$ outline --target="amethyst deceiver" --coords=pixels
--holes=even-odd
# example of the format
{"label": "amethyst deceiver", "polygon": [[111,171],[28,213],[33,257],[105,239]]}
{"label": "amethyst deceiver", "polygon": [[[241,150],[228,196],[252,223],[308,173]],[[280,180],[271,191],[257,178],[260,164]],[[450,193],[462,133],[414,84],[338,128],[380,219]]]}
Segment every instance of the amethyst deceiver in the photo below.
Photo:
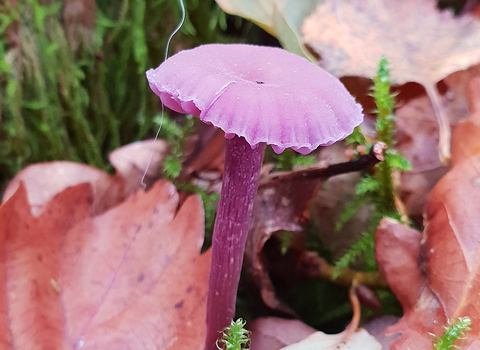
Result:
{"label": "amethyst deceiver", "polygon": [[212,250],[212,259],[207,306],[207,331],[206,350],[216,349],[215,343],[222,329],[229,324],[234,316],[236,295],[258,179],[266,144],[270,144],[276,153],[280,153],[286,148],[291,148],[303,154],[307,154],[321,145],[329,145],[348,136],[363,119],[362,108],[354,100],[339,80],[305,59],[278,48],[236,44],[211,44],[180,52],[168,59],[157,68],[148,71],[147,76],[151,89],[159,96],[164,105],[177,112],[198,115],[202,121],[222,129],[227,138],[222,189],[213,235]]}

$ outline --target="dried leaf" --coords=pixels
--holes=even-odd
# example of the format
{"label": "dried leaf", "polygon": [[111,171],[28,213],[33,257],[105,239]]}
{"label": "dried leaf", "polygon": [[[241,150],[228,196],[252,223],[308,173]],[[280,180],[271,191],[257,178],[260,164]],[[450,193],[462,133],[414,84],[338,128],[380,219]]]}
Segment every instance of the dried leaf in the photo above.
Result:
{"label": "dried leaf", "polygon": [[[414,96],[414,98],[406,99],[402,97],[407,94],[406,90],[409,84],[401,88],[398,101],[400,107],[396,109],[397,121],[397,143],[396,147],[411,163],[413,167],[412,171],[401,174],[401,195],[409,214],[420,216],[423,212],[427,197],[433,187],[444,174],[448,171],[448,167],[441,165],[438,156],[438,126],[433,117],[434,112],[429,101],[424,94]],[[451,125],[459,124],[454,128],[456,137],[452,142],[452,165],[458,161],[461,144],[473,145],[479,142],[475,125],[477,122],[466,122],[464,126],[458,123],[469,116],[465,94],[472,97],[480,93],[479,89],[467,88],[471,79],[480,76],[480,66],[477,65],[466,71],[458,72],[446,78],[444,81],[450,91],[442,98],[442,103],[448,113]],[[474,104],[470,100],[470,110],[475,110]],[[460,132],[460,128],[466,131]]]}
{"label": "dried leaf", "polygon": [[67,190],[45,205],[44,213],[37,218],[31,216],[25,188],[21,186],[15,194],[0,209],[0,234],[3,254],[1,263],[2,283],[2,319],[7,321],[4,328],[0,329],[0,336],[8,345],[6,349],[19,347],[34,348],[43,343],[52,348],[64,348],[66,344],[61,331],[63,327],[56,327],[63,323],[60,297],[51,284],[51,280],[58,281],[59,271],[59,257],[61,240],[65,237],[65,232],[77,223],[90,215],[92,192],[88,185],[82,185]]}
{"label": "dried leaf", "polygon": [[317,332],[311,335],[307,338],[298,343],[282,348],[282,350],[335,350],[339,349],[348,350],[363,350],[367,349],[372,350],[382,350],[381,344],[377,342],[373,336],[363,329],[360,329],[354,333],[348,342],[344,342],[344,332],[337,334],[326,334],[322,332]]}
{"label": "dried leaf", "polygon": [[[446,99],[442,102],[447,107],[449,116],[458,116],[460,121],[469,117],[469,104],[467,100],[469,82],[474,77],[480,77],[480,64],[478,64],[468,68],[468,69],[456,72],[445,78],[439,85],[439,90],[443,89],[442,85],[444,84],[447,90],[445,94]],[[480,13],[480,5],[478,8]]]}
{"label": "dried leaf", "polygon": [[452,166],[469,159],[473,155],[480,153],[480,98],[477,97],[480,96],[480,77],[471,79],[467,93],[468,95],[469,106],[471,113],[469,119],[461,123],[457,126],[454,134],[452,150]]}
{"label": "dried leaf", "polygon": [[123,181],[124,191],[126,197],[134,193],[144,185],[147,190],[163,175],[163,171],[162,167],[165,156],[168,150],[168,145],[166,141],[162,140],[148,140],[131,143],[121,147],[111,152],[108,159],[116,171],[116,176],[120,177]]}
{"label": "dried leaf", "polygon": [[277,298],[275,290],[268,273],[268,269],[263,258],[262,251],[265,243],[274,233],[282,230],[293,232],[301,232],[308,222],[308,208],[310,201],[314,196],[318,187],[321,183],[321,179],[301,181],[297,179],[288,178],[277,181],[271,181],[271,174],[259,187],[254,204],[252,222],[246,244],[244,268],[260,289],[262,298],[266,305],[273,309],[291,313],[290,309]]}
{"label": "dried leaf", "polygon": [[258,349],[267,350],[278,350],[286,346],[301,341],[317,331],[315,329],[298,320],[293,320],[271,317],[267,318],[260,318],[253,321],[247,325],[249,330],[252,332],[251,341],[251,348],[254,350]]}
{"label": "dried leaf", "polygon": [[303,41],[322,57],[321,65],[328,71],[337,76],[349,75],[371,77],[375,75],[376,65],[382,54],[387,57],[392,68],[392,79],[394,83],[418,82],[424,86],[433,105],[439,126],[440,138],[440,158],[443,162],[450,158],[450,131],[447,117],[443,109],[435,84],[450,74],[469,67],[480,62],[480,22],[468,14],[461,17],[454,17],[452,12],[444,11],[440,13],[437,9],[435,0],[428,0],[420,2],[415,0],[401,1],[374,0],[336,1],[327,0],[317,7],[314,13],[306,19],[302,28]]}
{"label": "dried leaf", "polygon": [[166,143],[161,140],[146,140],[148,141],[137,142],[118,148],[110,154],[109,159],[118,172],[115,176],[111,176],[101,170],[84,164],[62,161],[35,164],[27,167],[17,174],[9,183],[3,195],[2,202],[6,202],[16,191],[22,181],[27,191],[27,195],[33,215],[37,216],[41,214],[45,204],[56,195],[68,187],[83,183],[90,183],[93,188],[93,214],[99,214],[116,205],[142,187],[142,175],[146,172],[145,182],[148,188],[152,185],[153,181],[158,179],[160,175],[160,167],[167,149]]}
{"label": "dried leaf", "polygon": [[387,330],[387,334],[402,332],[402,337],[391,344],[391,350],[399,349],[406,350],[410,349],[432,350],[432,339],[428,333],[440,334],[443,325],[447,322],[439,301],[431,291],[420,269],[422,264],[421,245],[422,233],[406,227],[394,220],[386,218],[381,221],[376,233],[376,256],[378,264],[390,287],[401,303],[404,311],[404,317],[394,326]]}
{"label": "dried leaf", "polygon": [[38,217],[32,217],[24,186],[20,186],[18,190],[0,209],[0,240],[3,252],[0,271],[0,281],[4,287],[1,301],[0,344],[5,344],[4,349],[68,348],[97,349],[203,349],[205,333],[204,326],[207,284],[210,260],[210,254],[199,255],[203,239],[203,212],[200,199],[192,195],[177,212],[178,196],[172,184],[160,181],[147,193],[140,192],[118,206],[100,215],[91,217],[93,193],[89,183],[67,188],[45,204],[42,214]]}
{"label": "dried leaf", "polygon": [[401,174],[401,184],[400,188],[402,201],[404,202],[407,212],[412,216],[420,216],[423,212],[428,195],[433,187],[444,174],[448,171],[448,167],[441,164],[438,155],[439,150],[438,145],[438,125],[434,117],[434,111],[426,95],[420,95],[406,102],[395,111],[397,118],[396,126],[398,143],[395,147],[400,151],[402,155],[412,163],[412,171]]}
{"label": "dried leaf", "polygon": [[315,12],[305,20],[302,30],[304,42],[313,48],[322,58],[322,66],[336,76],[359,76],[370,77],[375,76],[378,62],[382,55],[386,55],[392,68],[392,78],[395,83],[417,82],[423,85],[435,83],[452,73],[469,67],[480,62],[480,22],[471,15],[456,17],[449,11],[438,12],[436,0],[417,1],[413,0],[400,1],[374,0],[335,1],[326,0],[316,8]]}
{"label": "dried leaf", "polygon": [[[478,307],[480,300],[480,295],[477,291],[480,287],[480,242],[478,238],[480,210],[477,204],[480,200],[480,153],[474,153],[478,148],[478,141],[470,145],[463,142],[469,131],[462,127],[457,130],[462,134],[455,136],[455,147],[460,147],[459,155],[461,159],[454,159],[454,166],[436,185],[430,194],[425,211],[425,229],[423,235],[390,219],[384,219],[377,230],[376,253],[379,266],[393,291],[403,306],[404,316],[396,325],[391,328],[391,332],[401,332],[402,336],[392,343],[391,350],[402,349],[430,350],[433,345],[429,332],[441,337],[443,329],[449,319],[467,316],[472,320],[472,328],[462,348],[471,350],[478,349],[480,345],[480,311]],[[466,123],[474,130],[478,112],[474,107],[471,118]],[[480,89],[479,80],[474,80],[471,87],[473,92]],[[478,106],[478,94],[472,94],[472,106]],[[469,158],[463,159],[467,153]]]}
{"label": "dried leaf", "polygon": [[[469,284],[479,277],[474,272],[471,277],[466,277],[466,272],[459,271],[458,267],[462,265],[462,253],[458,248],[458,242],[450,236],[443,239],[439,237],[445,230],[440,232],[430,239],[430,235],[434,230],[439,231],[438,227],[426,230],[427,240],[425,244],[421,246],[421,234],[414,230],[410,229],[391,219],[383,219],[377,231],[376,249],[379,266],[393,291],[401,303],[404,310],[404,315],[397,324],[387,329],[387,334],[401,333],[401,337],[391,343],[390,350],[431,350],[433,345],[433,338],[430,333],[440,336],[445,332],[443,328],[447,323],[447,319],[459,317],[464,314],[471,314],[473,323],[475,327],[468,335],[467,341],[462,343],[462,349],[474,350],[479,348],[480,342],[478,322],[479,316],[475,309],[478,304],[478,294],[472,293],[468,296]],[[446,310],[445,301],[454,303],[456,310]],[[431,289],[436,283],[445,284],[438,290]],[[458,288],[452,290],[452,283],[462,285],[463,291]],[[432,257],[439,252],[445,254],[441,257]],[[443,264],[438,264],[438,260],[443,260]],[[451,250],[447,255],[445,250]],[[445,265],[451,266],[445,269]]]}
{"label": "dried leaf", "polygon": [[381,316],[372,320],[368,322],[362,326],[366,331],[376,338],[379,343],[382,344],[383,350],[390,350],[389,344],[399,336],[397,335],[385,335],[385,329],[390,326],[398,322],[398,317],[387,315],[389,316]]}
{"label": "dried leaf", "polygon": [[178,181],[192,181],[192,178],[200,182],[203,180],[206,182],[220,182],[223,171],[225,152],[225,133],[220,129],[214,128],[199,121],[197,125],[198,130],[196,139],[191,139],[187,148],[189,151],[183,164],[182,172]]}
{"label": "dried leaf", "polygon": [[34,216],[39,216],[43,211],[44,206],[56,195],[68,187],[83,183],[91,183],[93,190],[93,200],[92,213],[100,213],[117,204],[124,198],[122,182],[117,179],[98,169],[84,164],[62,161],[41,163],[28,166],[16,175],[7,186],[1,202],[5,203],[16,192],[22,182],[27,193],[27,197],[31,207],[31,211]]}
{"label": "dried leaf", "polygon": [[480,311],[476,306],[480,301],[480,295],[474,291],[480,287],[480,276],[479,272],[480,258],[478,254],[480,247],[480,241],[478,237],[480,209],[476,204],[480,202],[480,153],[457,165],[444,177],[439,182],[431,192],[425,213],[426,226],[425,234],[428,238],[425,246],[428,262],[429,284],[441,301],[448,317],[471,316],[473,322],[472,333],[480,334],[480,325],[477,321],[480,317]]}

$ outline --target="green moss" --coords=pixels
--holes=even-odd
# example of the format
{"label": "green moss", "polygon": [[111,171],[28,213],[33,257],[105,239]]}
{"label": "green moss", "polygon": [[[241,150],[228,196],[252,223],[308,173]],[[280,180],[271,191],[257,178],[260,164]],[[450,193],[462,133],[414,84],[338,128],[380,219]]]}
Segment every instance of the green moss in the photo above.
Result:
{"label": "green moss", "polygon": [[[376,112],[377,116],[376,124],[377,140],[383,142],[388,146],[384,161],[377,164],[372,174],[364,174],[356,188],[356,196],[341,215],[336,227],[338,231],[349,219],[353,217],[361,206],[368,203],[374,204],[368,231],[363,234],[361,239],[337,262],[334,274],[338,276],[340,269],[346,267],[360,257],[364,259],[367,271],[376,269],[376,264],[374,256],[374,245],[375,231],[381,219],[385,217],[400,218],[395,201],[395,191],[393,183],[393,173],[395,169],[409,171],[412,167],[407,160],[399,155],[394,148],[393,136],[395,129],[395,118],[394,113],[395,95],[390,92],[391,81],[387,59],[383,56],[379,63],[377,75],[373,80],[372,96],[374,97],[377,108]],[[346,144],[354,147],[362,145],[370,149],[371,145],[367,143],[359,128],[356,128],[353,134],[347,138]]]}
{"label": "green moss", "polygon": [[468,317],[461,317],[456,320],[452,320],[448,322],[447,326],[444,327],[445,331],[443,335],[439,338],[433,335],[435,340],[433,346],[433,350],[442,350],[461,349],[455,344],[459,341],[467,339],[467,333],[471,331],[470,327],[472,323],[471,319]]}
{"label": "green moss", "polygon": [[217,342],[217,348],[220,350],[243,350],[241,349],[249,350],[250,332],[245,329],[246,321],[239,319],[234,321],[232,320],[230,326],[225,327],[222,334],[222,338]]}

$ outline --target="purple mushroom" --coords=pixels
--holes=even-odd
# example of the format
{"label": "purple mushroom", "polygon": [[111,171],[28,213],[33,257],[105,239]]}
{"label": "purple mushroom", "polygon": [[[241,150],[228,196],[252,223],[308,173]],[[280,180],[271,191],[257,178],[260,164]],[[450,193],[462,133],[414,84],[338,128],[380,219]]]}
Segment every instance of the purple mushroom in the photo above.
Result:
{"label": "purple mushroom", "polygon": [[212,259],[207,306],[207,329],[206,350],[216,349],[215,343],[222,329],[229,324],[234,316],[236,296],[253,204],[266,145],[270,144],[277,154],[289,147],[305,155],[321,145],[329,145],[348,136],[363,119],[362,108],[354,100],[339,80],[305,59],[278,48],[236,44],[211,44],[183,51],[169,58],[156,69],[147,71],[147,77],[151,88],[166,106],[177,112],[198,115],[202,121],[222,129],[227,137],[222,190],[213,234]]}

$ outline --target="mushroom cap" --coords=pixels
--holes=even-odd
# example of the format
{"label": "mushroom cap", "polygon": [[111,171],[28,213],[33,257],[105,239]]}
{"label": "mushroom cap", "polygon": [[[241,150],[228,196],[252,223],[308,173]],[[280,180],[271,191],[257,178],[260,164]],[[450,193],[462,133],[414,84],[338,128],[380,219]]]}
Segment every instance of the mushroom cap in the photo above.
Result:
{"label": "mushroom cap", "polygon": [[179,52],[168,59],[155,69],[151,69],[146,73],[151,89],[158,95],[165,106],[177,112],[198,115],[202,121],[222,129],[227,137],[235,135],[244,137],[251,146],[262,142],[270,144],[278,154],[287,148],[291,148],[303,154],[307,154],[321,145],[329,145],[348,136],[363,119],[362,108],[349,93],[340,81],[319,67],[303,58],[279,48],[239,44],[210,44]]}

